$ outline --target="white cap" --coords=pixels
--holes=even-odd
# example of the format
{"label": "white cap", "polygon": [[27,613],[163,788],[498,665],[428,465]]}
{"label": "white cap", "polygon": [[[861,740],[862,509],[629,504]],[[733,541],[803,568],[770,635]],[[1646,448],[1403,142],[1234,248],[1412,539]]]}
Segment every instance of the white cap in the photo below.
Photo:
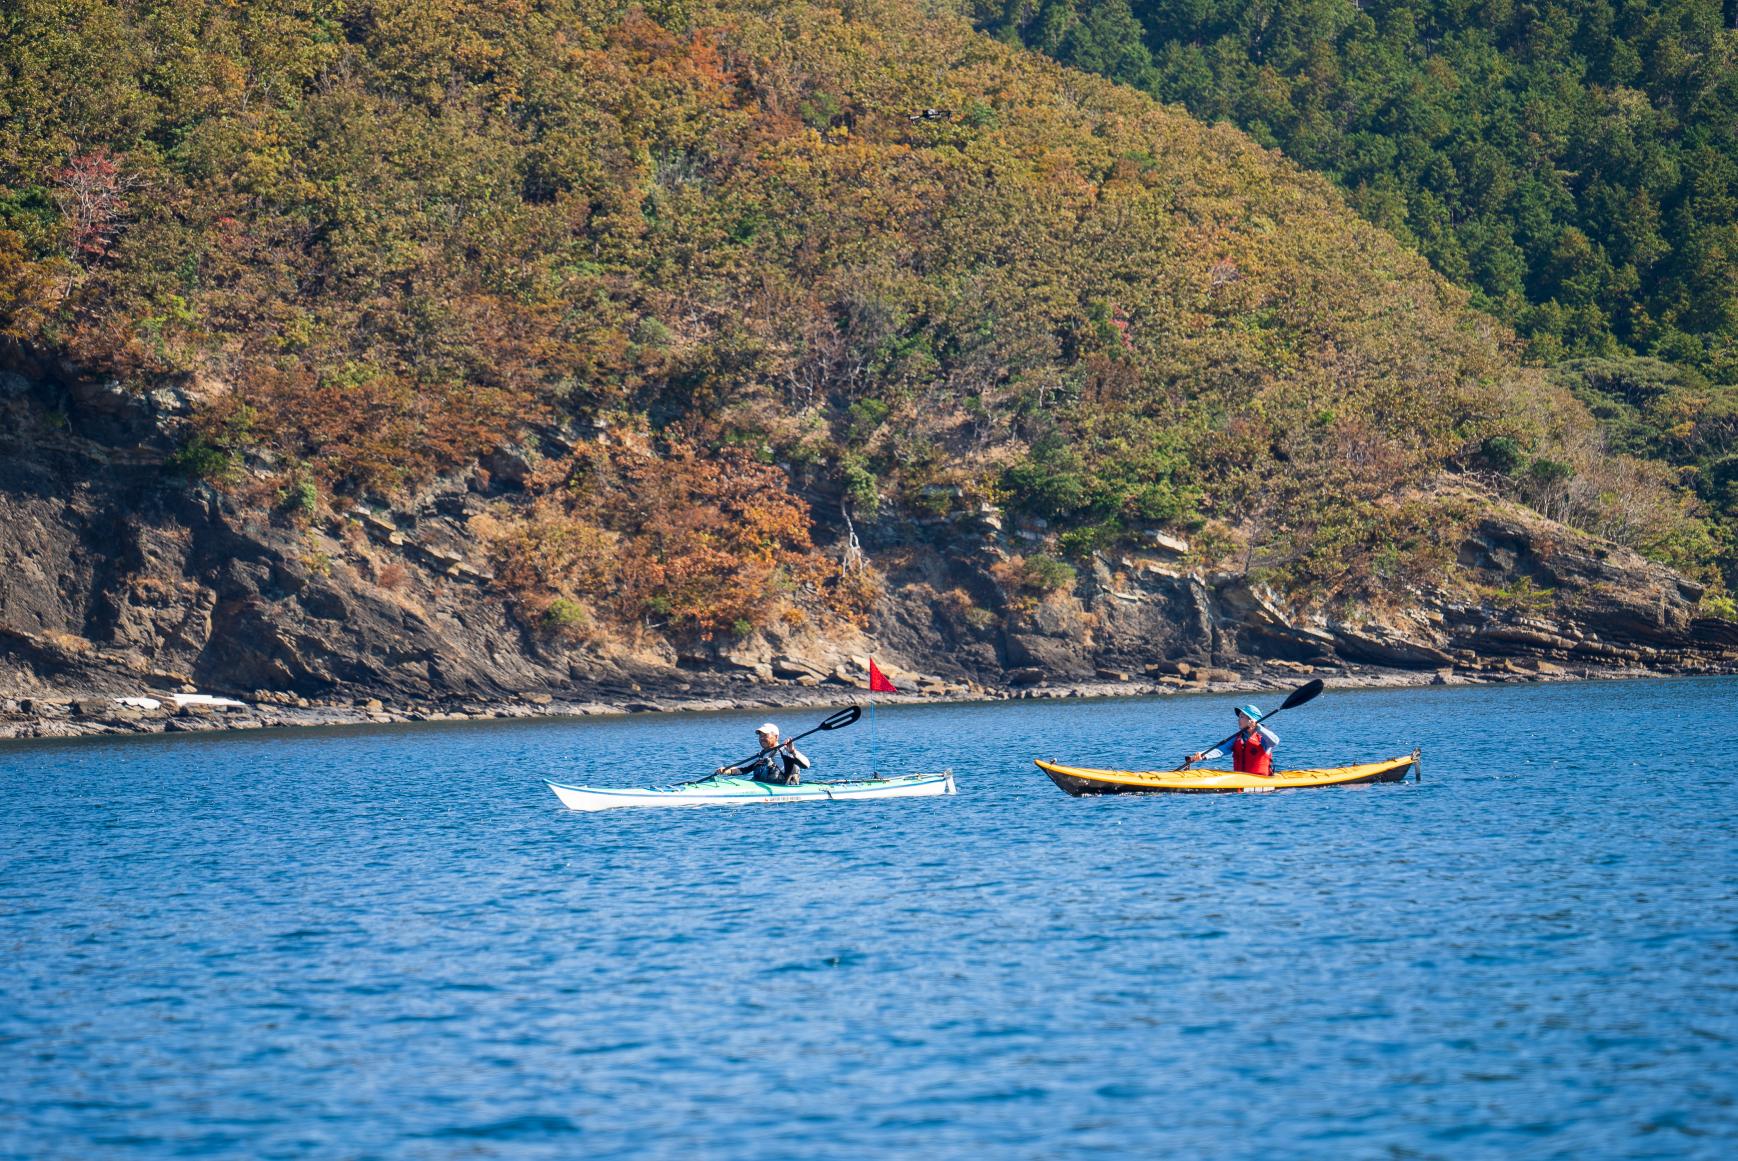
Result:
{"label": "white cap", "polygon": [[757,728],[756,734],[773,734],[775,735],[779,733],[779,728],[775,723],[768,722]]}

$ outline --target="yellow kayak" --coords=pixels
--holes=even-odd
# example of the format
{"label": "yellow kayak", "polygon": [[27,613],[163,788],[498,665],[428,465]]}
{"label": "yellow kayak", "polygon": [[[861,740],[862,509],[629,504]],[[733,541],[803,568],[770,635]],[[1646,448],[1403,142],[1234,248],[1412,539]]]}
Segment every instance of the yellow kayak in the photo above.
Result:
{"label": "yellow kayak", "polygon": [[1270,777],[1207,769],[1138,772],[1067,766],[1041,760],[1035,762],[1063,790],[1073,796],[1165,792],[1197,792],[1214,793],[1259,792],[1283,789],[1403,781],[1407,773],[1418,769],[1420,753],[1417,749],[1409,755],[1378,762],[1335,768],[1277,771]]}

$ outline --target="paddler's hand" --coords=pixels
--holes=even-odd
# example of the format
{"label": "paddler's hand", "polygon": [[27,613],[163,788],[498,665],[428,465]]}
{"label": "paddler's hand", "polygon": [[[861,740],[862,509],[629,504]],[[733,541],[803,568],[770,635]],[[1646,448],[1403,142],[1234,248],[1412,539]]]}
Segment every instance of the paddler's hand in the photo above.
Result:
{"label": "paddler's hand", "polygon": [[715,775],[724,775],[728,773],[735,773],[736,771],[734,767],[720,767],[715,770]]}
{"label": "paddler's hand", "polygon": [[1202,760],[1203,754],[1198,752],[1185,757],[1183,764],[1184,768]]}

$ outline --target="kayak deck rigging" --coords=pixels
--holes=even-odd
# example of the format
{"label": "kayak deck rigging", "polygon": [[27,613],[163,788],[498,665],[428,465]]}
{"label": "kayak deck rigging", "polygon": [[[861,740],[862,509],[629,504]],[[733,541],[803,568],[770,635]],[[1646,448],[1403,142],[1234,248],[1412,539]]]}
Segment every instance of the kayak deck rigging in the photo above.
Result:
{"label": "kayak deck rigging", "polygon": [[806,781],[793,785],[765,782],[739,776],[715,776],[683,784],[662,787],[618,788],[567,785],[545,779],[546,783],[564,805],[573,810],[590,811],[624,807],[680,807],[802,801],[834,801],[885,798],[941,796],[955,794],[955,784],[951,769],[937,773],[843,781]]}

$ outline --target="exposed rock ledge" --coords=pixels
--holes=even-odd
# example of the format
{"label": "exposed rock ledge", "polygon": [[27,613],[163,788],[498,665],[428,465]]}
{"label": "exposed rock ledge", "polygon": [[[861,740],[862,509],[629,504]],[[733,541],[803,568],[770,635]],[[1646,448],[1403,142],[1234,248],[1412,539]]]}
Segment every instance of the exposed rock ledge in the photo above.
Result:
{"label": "exposed rock ledge", "polygon": [[[393,512],[354,507],[299,529],[166,471],[165,418],[181,405],[171,392],[140,399],[85,383],[75,391],[0,371],[0,698],[3,733],[151,728],[158,718],[120,719],[78,712],[72,700],[194,688],[234,695],[258,707],[235,722],[347,721],[452,714],[595,712],[640,704],[716,706],[838,701],[860,684],[863,655],[873,651],[901,685],[929,698],[1203,689],[1282,683],[1316,671],[1343,680],[1438,680],[1572,676],[1608,672],[1738,672],[1738,624],[1697,617],[1698,587],[1633,553],[1580,536],[1519,509],[1494,508],[1461,545],[1461,567],[1491,588],[1548,594],[1549,617],[1529,614],[1527,601],[1475,603],[1425,591],[1400,615],[1352,624],[1295,617],[1280,597],[1236,576],[1198,576],[1182,567],[1179,545],[1160,535],[1138,551],[1095,558],[1072,589],[1027,607],[1009,601],[992,580],[989,567],[1018,542],[982,513],[964,514],[938,528],[885,522],[870,545],[890,584],[868,634],[845,628],[757,638],[680,655],[665,645],[606,653],[553,645],[517,624],[496,594],[465,520],[499,498],[478,492],[478,475],[449,479]],[[229,717],[164,718],[160,728],[201,728]]]}

